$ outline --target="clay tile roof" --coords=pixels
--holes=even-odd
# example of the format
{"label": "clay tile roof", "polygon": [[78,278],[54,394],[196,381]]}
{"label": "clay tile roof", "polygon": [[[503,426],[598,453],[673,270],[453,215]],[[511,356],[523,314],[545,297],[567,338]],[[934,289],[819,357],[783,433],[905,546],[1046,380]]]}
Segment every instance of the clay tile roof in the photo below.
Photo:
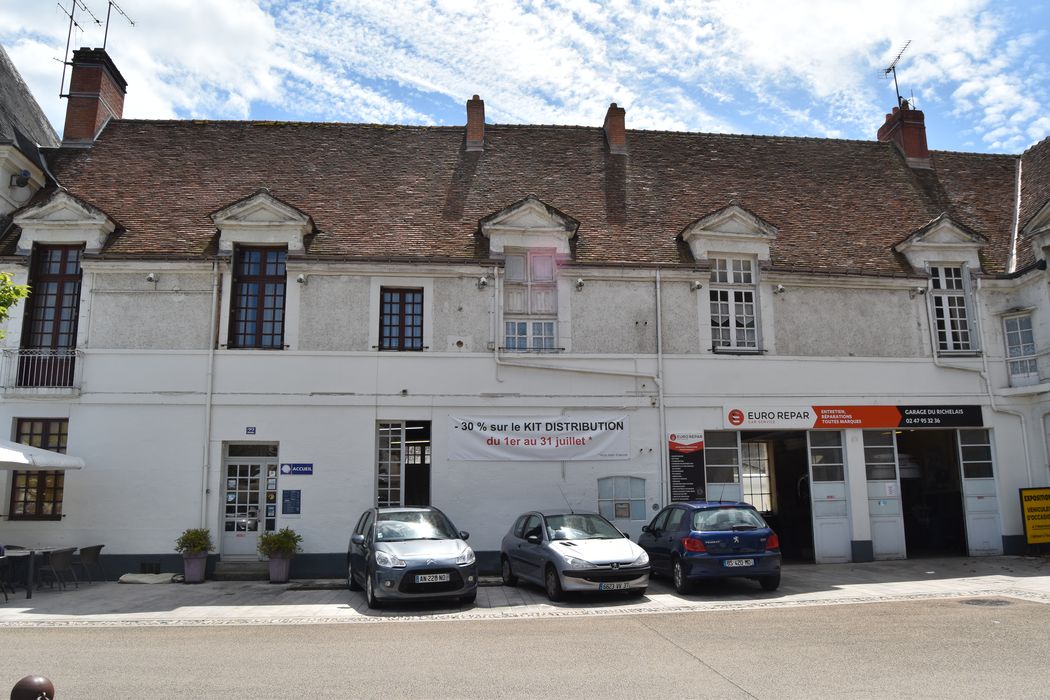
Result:
{"label": "clay tile roof", "polygon": [[421,127],[348,124],[121,120],[111,122],[91,150],[64,149],[55,157],[53,169],[60,183],[119,220],[126,231],[107,246],[104,256],[203,256],[212,253],[215,229],[208,215],[261,189],[314,218],[317,232],[306,251],[307,258],[479,260],[487,256],[478,221],[531,195],[580,222],[573,247],[577,264],[650,264],[695,266],[688,249],[676,237],[690,222],[735,200],[779,230],[770,252],[773,268],[886,275],[913,273],[891,245],[944,212],[989,240],[982,252],[987,271],[1002,271],[1008,258],[1013,220],[1016,157],[935,152],[932,171],[912,171],[892,145],[880,142],[628,130],[626,156],[608,155],[602,128],[487,125],[484,152],[465,152],[463,127]]}
{"label": "clay tile roof", "polygon": [[1021,155],[1022,173],[1022,182],[1020,194],[1020,212],[1019,221],[1022,230],[1031,220],[1050,200],[1050,136],[1030,148]]}

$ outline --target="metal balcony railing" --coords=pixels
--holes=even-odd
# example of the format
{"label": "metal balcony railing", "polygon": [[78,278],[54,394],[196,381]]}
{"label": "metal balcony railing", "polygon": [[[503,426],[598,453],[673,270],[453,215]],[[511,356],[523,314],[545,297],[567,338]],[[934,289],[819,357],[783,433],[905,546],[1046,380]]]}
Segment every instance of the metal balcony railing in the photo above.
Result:
{"label": "metal balcony railing", "polygon": [[[0,381],[5,392],[24,390],[28,393],[66,393],[79,389],[82,352],[75,349],[9,349],[3,351],[2,367],[0,367]],[[52,390],[40,392],[35,390]]]}

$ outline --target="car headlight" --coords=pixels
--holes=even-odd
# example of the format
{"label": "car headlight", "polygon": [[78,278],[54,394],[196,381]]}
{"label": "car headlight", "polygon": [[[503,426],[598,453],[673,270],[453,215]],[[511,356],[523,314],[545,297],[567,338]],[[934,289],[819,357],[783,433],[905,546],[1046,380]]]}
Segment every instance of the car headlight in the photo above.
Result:
{"label": "car headlight", "polygon": [[396,556],[380,550],[375,550],[375,562],[380,566],[390,568],[404,568],[407,563]]}
{"label": "car headlight", "polygon": [[631,564],[631,566],[641,566],[649,564],[649,558],[647,553],[643,550],[640,554]]}
{"label": "car headlight", "polygon": [[476,559],[473,550],[468,546],[456,559],[456,564],[463,566],[474,564]]}
{"label": "car headlight", "polygon": [[565,555],[564,560],[567,566],[572,569],[577,569],[592,568],[593,564],[585,560],[575,557]]}

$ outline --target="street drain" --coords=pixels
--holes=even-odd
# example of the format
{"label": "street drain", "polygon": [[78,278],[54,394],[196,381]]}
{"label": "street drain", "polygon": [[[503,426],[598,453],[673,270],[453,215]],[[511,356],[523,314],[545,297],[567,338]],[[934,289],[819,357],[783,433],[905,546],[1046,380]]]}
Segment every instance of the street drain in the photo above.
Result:
{"label": "street drain", "polygon": [[963,604],[979,606],[1003,606],[1011,604],[1010,601],[999,599],[972,599],[961,601]]}

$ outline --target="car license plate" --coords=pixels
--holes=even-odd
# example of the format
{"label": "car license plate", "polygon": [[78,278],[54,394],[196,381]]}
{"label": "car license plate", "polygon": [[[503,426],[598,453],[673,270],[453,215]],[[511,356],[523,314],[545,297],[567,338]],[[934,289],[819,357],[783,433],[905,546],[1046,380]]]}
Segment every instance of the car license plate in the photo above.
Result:
{"label": "car license plate", "polygon": [[451,579],[449,573],[443,573],[441,574],[421,574],[415,576],[415,583],[430,583],[447,582]]}
{"label": "car license plate", "polygon": [[629,588],[629,582],[609,582],[605,583],[599,583],[599,590],[603,591],[608,590],[624,590]]}
{"label": "car license plate", "polygon": [[749,567],[754,565],[754,559],[732,559],[724,561],[724,565],[727,567]]}

